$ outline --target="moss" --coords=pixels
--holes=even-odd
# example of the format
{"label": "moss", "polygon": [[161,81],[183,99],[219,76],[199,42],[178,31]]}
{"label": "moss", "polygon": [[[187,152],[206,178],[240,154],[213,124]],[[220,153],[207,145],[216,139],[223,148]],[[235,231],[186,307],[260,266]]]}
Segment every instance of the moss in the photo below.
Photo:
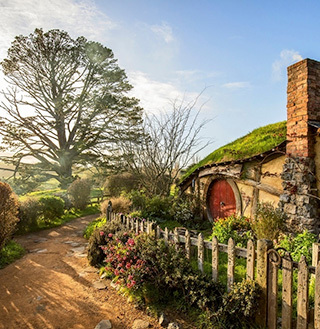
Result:
{"label": "moss", "polygon": [[192,174],[197,169],[205,165],[227,161],[243,159],[268,151],[286,140],[286,121],[281,122],[258,128],[246,135],[226,145],[221,147],[210,154],[198,163],[191,167],[184,175],[181,180],[182,181]]}

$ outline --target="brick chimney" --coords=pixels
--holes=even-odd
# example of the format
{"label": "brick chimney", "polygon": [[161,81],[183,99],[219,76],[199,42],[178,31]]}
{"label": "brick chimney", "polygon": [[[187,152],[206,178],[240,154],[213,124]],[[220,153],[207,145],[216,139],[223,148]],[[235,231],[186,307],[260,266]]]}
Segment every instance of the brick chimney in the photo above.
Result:
{"label": "brick chimney", "polygon": [[320,62],[309,59],[305,59],[289,67],[288,68],[287,102],[287,138],[289,143],[287,145],[287,155],[291,157],[314,157],[314,138],[315,128],[310,125],[314,121],[320,122]]}
{"label": "brick chimney", "polygon": [[309,59],[305,59],[289,67],[288,68],[287,105],[287,142],[286,157],[281,176],[282,178],[283,194],[280,196],[279,207],[286,215],[286,220],[285,222],[287,230],[293,232],[300,232],[305,229],[315,233],[319,233],[319,204],[317,199],[317,195],[315,153],[315,137],[320,121],[320,62]]}

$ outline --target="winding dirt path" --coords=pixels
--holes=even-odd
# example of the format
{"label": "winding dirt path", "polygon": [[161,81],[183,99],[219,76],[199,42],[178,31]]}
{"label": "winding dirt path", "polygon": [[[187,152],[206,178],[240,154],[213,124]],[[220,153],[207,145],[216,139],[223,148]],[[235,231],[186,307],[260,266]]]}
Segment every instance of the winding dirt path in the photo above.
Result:
{"label": "winding dirt path", "polygon": [[27,235],[16,239],[21,244],[25,247],[28,252],[24,257],[0,271],[0,328],[9,329],[72,329],[93,329],[102,319],[109,319],[115,329],[131,328],[135,319],[147,320],[152,328],[161,328],[156,320],[136,309],[108,285],[106,289],[100,290],[94,287],[93,283],[99,280],[96,269],[89,266],[86,258],[85,247],[87,242],[82,236],[82,232],[86,225],[98,216],[94,215],[76,219],[61,227]]}

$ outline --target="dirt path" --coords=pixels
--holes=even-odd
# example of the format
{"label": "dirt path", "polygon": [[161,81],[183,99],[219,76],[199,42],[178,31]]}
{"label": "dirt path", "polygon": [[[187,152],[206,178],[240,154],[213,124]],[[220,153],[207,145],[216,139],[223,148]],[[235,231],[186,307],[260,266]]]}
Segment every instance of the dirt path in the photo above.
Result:
{"label": "dirt path", "polygon": [[93,283],[99,280],[96,270],[88,265],[85,251],[86,241],[82,236],[82,231],[87,224],[97,216],[89,216],[77,219],[59,228],[47,230],[17,238],[16,240],[24,246],[28,252],[23,258],[8,266],[0,271],[0,328],[11,329],[22,329],[26,328],[39,329],[93,329],[102,319],[110,319],[113,328],[131,328],[135,319],[141,319],[149,321],[152,328],[161,328],[156,320],[147,316],[142,312],[136,309],[114,290],[109,285],[104,291],[93,287]]}

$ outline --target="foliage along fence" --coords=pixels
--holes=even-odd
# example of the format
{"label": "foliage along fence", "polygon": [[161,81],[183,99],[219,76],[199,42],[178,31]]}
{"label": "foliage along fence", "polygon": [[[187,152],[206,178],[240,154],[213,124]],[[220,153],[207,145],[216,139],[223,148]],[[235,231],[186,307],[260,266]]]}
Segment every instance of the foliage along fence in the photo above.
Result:
{"label": "foliage along fence", "polygon": [[[261,292],[255,324],[272,329],[276,328],[291,329],[305,329],[309,328],[320,329],[320,243],[313,244],[312,259],[313,266],[308,266],[303,255],[299,263],[293,261],[287,251],[284,256],[280,256],[279,251],[272,248],[272,242],[268,240],[257,240],[257,247],[252,240],[248,240],[247,249],[236,247],[234,240],[230,238],[227,245],[219,243],[215,237],[210,241],[205,241],[201,232],[196,237],[192,237],[189,231],[185,229],[185,234],[180,234],[177,228],[172,232],[167,229],[163,230],[152,222],[145,221],[111,213],[109,219],[120,218],[121,222],[130,230],[137,233],[142,232],[149,234],[155,234],[157,238],[163,238],[166,243],[173,242],[177,248],[185,247],[187,259],[191,257],[191,246],[197,246],[197,261],[199,270],[204,273],[204,255],[205,249],[211,250],[212,256],[212,280],[216,281],[220,278],[218,274],[219,266],[219,252],[227,253],[228,257],[227,272],[227,289],[230,290],[235,280],[235,261],[237,257],[246,259],[246,278],[257,282],[261,288]],[[295,268],[298,272],[297,287],[297,319],[293,321],[293,276]],[[309,298],[308,291],[310,274],[315,277],[315,283],[314,310],[309,310]],[[280,327],[278,319],[278,293],[280,289],[278,279],[280,269],[282,273],[281,321]]]}

